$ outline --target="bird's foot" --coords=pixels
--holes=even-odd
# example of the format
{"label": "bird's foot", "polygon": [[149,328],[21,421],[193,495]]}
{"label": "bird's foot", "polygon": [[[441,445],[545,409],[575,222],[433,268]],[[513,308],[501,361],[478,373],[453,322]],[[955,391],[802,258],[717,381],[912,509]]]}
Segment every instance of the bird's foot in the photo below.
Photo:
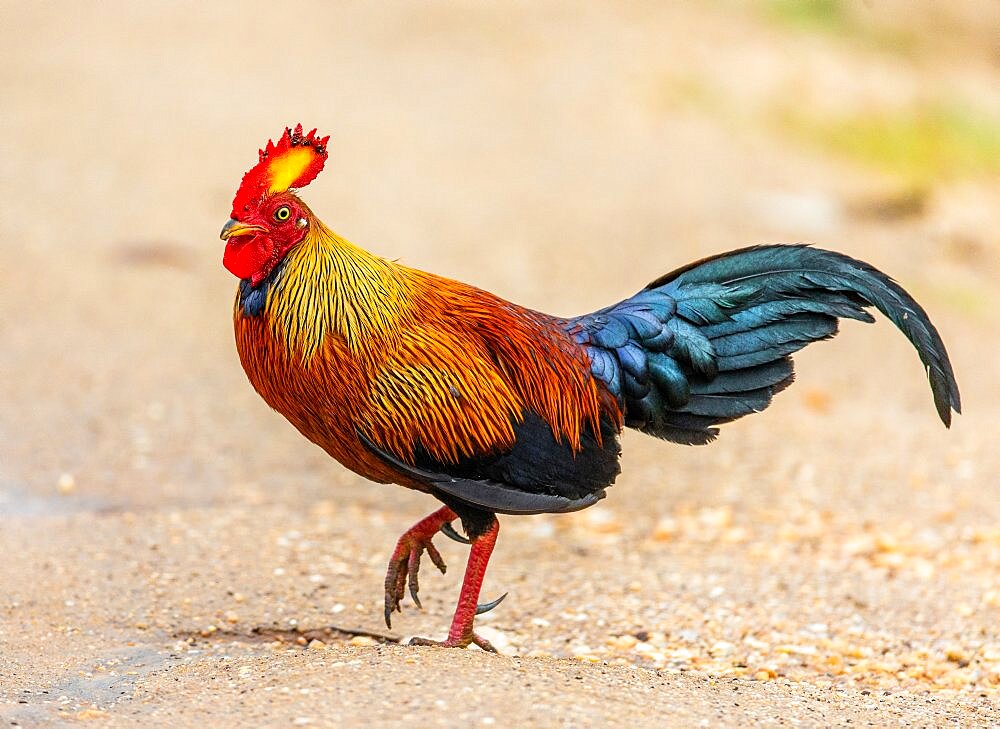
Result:
{"label": "bird's foot", "polygon": [[447,639],[443,641],[436,641],[416,636],[409,641],[409,645],[419,645],[464,648],[473,643],[488,652],[497,653],[496,648],[488,641],[475,633],[473,627],[476,616],[491,611],[506,598],[506,594],[497,599],[485,604],[477,604],[478,599],[486,568],[498,535],[499,524],[494,517],[485,531],[474,536],[461,591]]}
{"label": "bird's foot", "polygon": [[[464,648],[471,644],[475,644],[485,651],[495,653],[499,652],[490,642],[477,634],[472,629],[472,623],[470,620],[468,626],[460,626],[459,630],[465,630],[456,637],[450,636],[443,642],[416,636],[412,637],[407,644],[412,645]],[[509,593],[505,593],[498,598],[488,603],[478,604],[474,612],[476,616],[484,614],[492,610],[505,600]]]}
{"label": "bird's foot", "polygon": [[486,652],[498,653],[495,647],[487,640],[481,637],[471,630],[466,634],[457,638],[450,637],[443,641],[438,641],[420,637],[413,637],[408,641],[408,645],[426,646],[430,646],[450,648],[465,648],[472,644],[476,645]]}
{"label": "bird's foot", "polygon": [[432,541],[433,536],[437,534],[443,525],[456,519],[457,515],[445,506],[414,525],[401,536],[390,559],[385,580],[385,602],[384,614],[386,625],[391,628],[391,615],[394,611],[401,612],[401,603],[407,588],[415,604],[420,608],[418,574],[422,554],[426,552],[434,564],[442,573],[446,573],[446,564]]}

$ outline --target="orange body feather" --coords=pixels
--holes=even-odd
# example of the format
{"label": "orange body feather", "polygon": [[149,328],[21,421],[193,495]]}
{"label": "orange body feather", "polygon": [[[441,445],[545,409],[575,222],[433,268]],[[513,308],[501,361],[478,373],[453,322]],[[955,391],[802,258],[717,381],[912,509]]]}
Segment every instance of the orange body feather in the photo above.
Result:
{"label": "orange body feather", "polygon": [[250,380],[261,397],[306,436],[351,470],[372,480],[397,482],[423,490],[427,487],[388,466],[359,441],[358,431],[386,451],[408,460],[418,445],[438,461],[452,463],[465,456],[489,454],[509,449],[514,443],[514,426],[525,410],[534,411],[550,426],[556,439],[578,449],[585,428],[600,437],[599,421],[602,415],[620,425],[621,416],[613,398],[595,384],[585,352],[571,342],[555,318],[513,304],[474,287],[400,265],[368,253],[340,238],[314,218],[306,238],[289,254],[283,270],[268,291],[263,316],[248,317],[238,302],[234,312],[237,349]]}

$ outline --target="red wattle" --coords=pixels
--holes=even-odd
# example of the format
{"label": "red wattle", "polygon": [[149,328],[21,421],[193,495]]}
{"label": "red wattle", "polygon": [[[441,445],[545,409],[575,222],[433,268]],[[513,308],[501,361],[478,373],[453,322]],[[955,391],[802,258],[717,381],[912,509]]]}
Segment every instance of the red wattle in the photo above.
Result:
{"label": "red wattle", "polygon": [[275,245],[270,238],[261,234],[252,237],[246,236],[240,236],[228,239],[223,258],[223,266],[239,279],[251,278],[263,270],[273,259],[275,251]]}

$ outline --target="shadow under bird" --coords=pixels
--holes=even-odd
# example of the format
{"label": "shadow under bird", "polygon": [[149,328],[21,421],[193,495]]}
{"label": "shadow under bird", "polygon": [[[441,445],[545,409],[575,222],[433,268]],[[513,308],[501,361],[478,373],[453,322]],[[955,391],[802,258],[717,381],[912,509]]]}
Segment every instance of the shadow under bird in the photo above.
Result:
{"label": "shadow under bird", "polygon": [[[625,426],[677,444],[705,444],[716,438],[719,425],[762,410],[793,380],[792,354],[808,344],[834,336],[840,317],[872,323],[871,306],[886,315],[912,343],[926,371],[937,411],[945,426],[960,409],[959,392],[943,342],[922,307],[893,280],[870,265],[838,253],[802,245],[759,245],[713,256],[659,277],[638,293],[592,314],[564,319],[524,308],[473,286],[420,271],[369,253],[333,233],[293,192],[311,182],[325,165],[328,139],[298,126],[260,150],[259,161],[243,178],[222,233],[225,267],[240,279],[234,314],[236,344],[246,375],[261,397],[307,437],[350,470],[376,482],[395,483],[433,496],[444,505],[403,533],[391,557],[385,581],[385,621],[399,608],[407,588],[418,607],[418,570],[424,552],[442,573],[446,567],[431,539],[439,532],[471,544],[465,576],[448,636],[442,643],[415,637],[417,644],[493,647],[473,631],[474,617],[498,604],[477,605],[481,586],[500,528],[496,515],[574,512],[597,503],[619,475],[619,434]],[[457,518],[468,537],[463,540],[451,525]]]}

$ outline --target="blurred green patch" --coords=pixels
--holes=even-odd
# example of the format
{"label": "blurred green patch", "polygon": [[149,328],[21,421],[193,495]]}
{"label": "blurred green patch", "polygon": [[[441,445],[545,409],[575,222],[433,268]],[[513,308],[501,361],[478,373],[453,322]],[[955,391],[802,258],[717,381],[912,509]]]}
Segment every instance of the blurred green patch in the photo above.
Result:
{"label": "blurred green patch", "polygon": [[650,94],[650,105],[657,110],[669,112],[681,108],[691,109],[711,113],[717,120],[733,115],[718,90],[709,85],[706,79],[695,75],[680,75],[668,74],[663,77]]}
{"label": "blurred green patch", "polygon": [[914,49],[915,39],[912,34],[899,28],[889,27],[872,21],[863,4],[859,2],[847,2],[843,0],[763,0],[759,5],[765,18],[773,22],[796,30],[824,33],[859,42],[863,45],[885,51],[908,53]]}
{"label": "blurred green patch", "polygon": [[832,32],[847,32],[851,21],[844,2],[840,0],[767,0],[761,6],[771,19],[799,28]]}
{"label": "blurred green patch", "polygon": [[822,117],[791,110],[781,113],[778,120],[781,129],[826,151],[853,159],[896,175],[914,187],[925,187],[940,179],[1000,173],[1000,117],[965,104],[937,103],[910,108],[837,118]]}
{"label": "blurred green patch", "polygon": [[717,91],[709,86],[705,79],[692,75],[668,78],[664,86],[664,97],[673,103],[689,106],[700,109],[718,111],[723,105]]}
{"label": "blurred green patch", "polygon": [[966,316],[980,318],[990,316],[996,311],[988,293],[975,287],[955,285],[928,285],[929,298],[935,299],[945,304],[954,310]]}

